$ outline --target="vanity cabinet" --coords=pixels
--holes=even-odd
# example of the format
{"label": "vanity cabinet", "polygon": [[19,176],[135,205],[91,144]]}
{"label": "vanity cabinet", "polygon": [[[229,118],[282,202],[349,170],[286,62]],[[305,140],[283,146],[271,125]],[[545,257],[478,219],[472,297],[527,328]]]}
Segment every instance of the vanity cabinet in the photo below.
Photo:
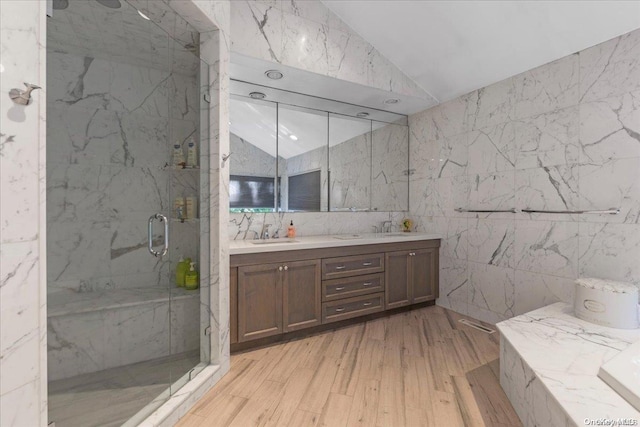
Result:
{"label": "vanity cabinet", "polygon": [[386,253],[385,258],[385,280],[386,284],[385,303],[386,310],[437,299],[438,290],[438,252],[430,247],[425,249],[405,250]]}
{"label": "vanity cabinet", "polygon": [[276,338],[286,333],[312,328],[316,330],[327,329],[332,323],[379,313],[392,309],[435,300],[438,292],[438,251],[441,242],[437,239],[402,242],[295,250],[288,250],[239,254],[231,256],[230,292],[231,314],[231,339],[232,349],[247,348],[250,341],[271,337]]}
{"label": "vanity cabinet", "polygon": [[[320,260],[309,260],[244,266],[237,268],[237,342],[243,342],[319,325],[321,321],[321,299]],[[233,283],[234,272],[232,268],[231,278]],[[235,340],[232,333],[231,341]],[[230,289],[233,293],[233,284]]]}

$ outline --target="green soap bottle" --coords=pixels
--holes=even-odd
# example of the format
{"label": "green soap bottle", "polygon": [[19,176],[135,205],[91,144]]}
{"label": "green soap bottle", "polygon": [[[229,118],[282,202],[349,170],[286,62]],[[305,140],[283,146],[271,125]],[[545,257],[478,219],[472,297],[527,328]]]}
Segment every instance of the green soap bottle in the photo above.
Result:
{"label": "green soap bottle", "polygon": [[183,259],[182,256],[176,267],[176,285],[179,287],[185,287],[185,281],[186,275],[189,269],[189,266],[191,262],[190,258]]}
{"label": "green soap bottle", "polygon": [[185,280],[185,288],[188,290],[193,290],[198,289],[199,285],[199,273],[195,269],[195,263],[191,261],[190,266],[190,270],[186,273]]}

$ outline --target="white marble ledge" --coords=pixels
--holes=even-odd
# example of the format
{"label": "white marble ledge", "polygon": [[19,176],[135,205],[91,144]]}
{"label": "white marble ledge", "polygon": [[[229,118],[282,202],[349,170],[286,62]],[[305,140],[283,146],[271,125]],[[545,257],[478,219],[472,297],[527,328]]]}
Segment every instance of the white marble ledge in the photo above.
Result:
{"label": "white marble ledge", "polygon": [[584,425],[584,419],[608,419],[631,418],[640,421],[640,413],[596,376],[600,366],[636,341],[640,340],[640,329],[632,330],[615,329],[597,325],[581,320],[573,316],[573,307],[565,303],[556,303],[497,324],[502,339],[506,339],[514,347],[518,354],[533,371],[550,394],[559,404],[576,425]]}
{"label": "white marble ledge", "polygon": [[[363,234],[326,235],[297,237],[293,239],[272,239],[273,243],[259,244],[254,244],[255,240],[232,240],[230,243],[230,255],[288,251],[307,249],[313,249],[365,245],[417,241],[441,239],[440,234],[420,233],[361,233]],[[290,243],[275,243],[278,241],[285,241],[287,240],[294,240]]]}
{"label": "white marble ledge", "polygon": [[170,288],[164,287],[150,287],[148,288],[129,288],[90,292],[76,292],[69,290],[61,290],[48,295],[48,317],[60,316],[107,310],[112,310],[144,304],[168,302],[170,298],[173,301],[191,298],[199,298],[200,294],[199,290],[190,290],[174,287]]}

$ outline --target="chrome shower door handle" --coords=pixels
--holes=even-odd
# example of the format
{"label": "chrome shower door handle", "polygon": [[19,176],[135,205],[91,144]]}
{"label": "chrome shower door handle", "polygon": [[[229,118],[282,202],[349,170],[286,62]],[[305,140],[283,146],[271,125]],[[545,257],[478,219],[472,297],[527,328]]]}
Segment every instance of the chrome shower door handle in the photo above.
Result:
{"label": "chrome shower door handle", "polygon": [[[149,217],[148,224],[148,249],[150,253],[156,257],[161,257],[167,254],[169,247],[169,227],[167,217],[161,214],[157,213]],[[153,223],[157,218],[160,222],[164,222],[164,240],[163,247],[161,251],[157,251],[153,249]]]}

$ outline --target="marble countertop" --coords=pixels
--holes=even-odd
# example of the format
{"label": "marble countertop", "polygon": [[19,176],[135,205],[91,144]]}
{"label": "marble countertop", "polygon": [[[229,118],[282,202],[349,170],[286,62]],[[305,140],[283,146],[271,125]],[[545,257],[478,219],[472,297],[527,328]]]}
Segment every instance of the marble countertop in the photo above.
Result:
{"label": "marble countertop", "polygon": [[556,399],[576,425],[583,425],[586,418],[594,420],[604,418],[610,419],[629,418],[640,420],[640,413],[597,376],[600,366],[636,341],[640,341],[640,329],[630,330],[615,329],[593,324],[574,317],[572,306],[565,303],[557,303],[502,322],[497,325],[504,339],[508,340],[537,376],[552,396]]}
{"label": "marble countertop", "polygon": [[441,235],[426,233],[401,233],[372,233],[337,235],[329,235],[297,237],[293,239],[273,239],[264,244],[256,244],[251,242],[264,242],[259,240],[232,240],[230,243],[230,255],[273,252],[307,249],[312,249],[377,244],[440,239]]}

